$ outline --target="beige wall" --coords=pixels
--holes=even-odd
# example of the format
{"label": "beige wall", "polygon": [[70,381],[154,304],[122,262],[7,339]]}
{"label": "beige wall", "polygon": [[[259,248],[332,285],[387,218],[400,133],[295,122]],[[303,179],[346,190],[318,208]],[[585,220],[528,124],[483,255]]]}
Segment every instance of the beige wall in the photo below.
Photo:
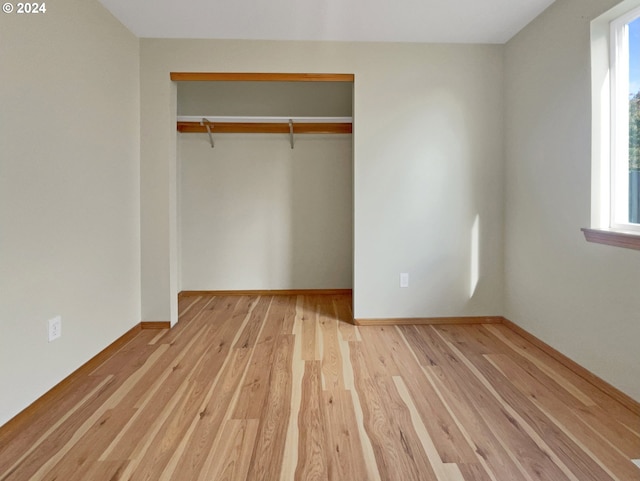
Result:
{"label": "beige wall", "polygon": [[[0,425],[8,420],[71,372],[140,321],[139,192],[139,42],[95,0],[57,0],[47,5],[47,14],[29,15],[0,15],[0,318]],[[52,343],[47,342],[47,319],[62,315],[62,338]]]}
{"label": "beige wall", "polygon": [[596,374],[640,401],[640,361],[638,341],[640,337],[640,257],[637,251],[586,243],[579,228],[589,226],[591,173],[590,21],[618,2],[610,0],[559,0],[507,44],[505,57],[506,107],[506,245],[505,254],[506,316]]}
{"label": "beige wall", "polygon": [[290,148],[289,136],[284,134],[214,134],[215,148],[211,149],[207,134],[179,134],[180,168],[179,197],[181,290],[352,288],[352,156],[351,135],[295,135],[295,149]]}
{"label": "beige wall", "polygon": [[[356,317],[395,317],[493,315],[502,312],[502,191],[503,187],[502,126],[502,46],[475,45],[426,45],[400,44],[275,42],[141,39],[142,313],[144,320],[177,320],[174,297],[178,290],[177,179],[175,116],[176,87],[168,80],[170,71],[311,72],[352,73],[356,75],[354,98],[354,306]],[[473,224],[479,218],[477,242],[479,280],[472,294]],[[399,289],[399,272],[409,272],[412,285],[407,289]]]}
{"label": "beige wall", "polygon": [[178,115],[202,116],[207,115],[232,116],[271,116],[302,117],[306,116],[347,117],[352,115],[353,84],[349,82],[298,82],[218,81],[214,82],[186,81],[178,83]]}

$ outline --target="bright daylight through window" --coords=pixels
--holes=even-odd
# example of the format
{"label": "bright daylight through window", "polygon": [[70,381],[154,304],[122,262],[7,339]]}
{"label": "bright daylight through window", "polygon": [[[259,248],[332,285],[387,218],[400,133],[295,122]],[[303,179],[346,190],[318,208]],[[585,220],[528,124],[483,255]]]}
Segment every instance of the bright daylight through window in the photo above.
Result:
{"label": "bright daylight through window", "polygon": [[611,23],[611,52],[610,56],[611,82],[611,125],[612,129],[611,156],[611,227],[634,230],[640,230],[640,8],[636,8]]}

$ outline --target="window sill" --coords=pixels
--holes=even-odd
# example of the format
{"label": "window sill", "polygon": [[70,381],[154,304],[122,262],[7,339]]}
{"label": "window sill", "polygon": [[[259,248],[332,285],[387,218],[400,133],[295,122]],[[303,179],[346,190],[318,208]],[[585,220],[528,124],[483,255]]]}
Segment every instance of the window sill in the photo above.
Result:
{"label": "window sill", "polygon": [[636,233],[625,231],[619,231],[607,229],[600,229],[582,228],[586,240],[589,242],[604,244],[619,247],[640,250],[640,233]]}

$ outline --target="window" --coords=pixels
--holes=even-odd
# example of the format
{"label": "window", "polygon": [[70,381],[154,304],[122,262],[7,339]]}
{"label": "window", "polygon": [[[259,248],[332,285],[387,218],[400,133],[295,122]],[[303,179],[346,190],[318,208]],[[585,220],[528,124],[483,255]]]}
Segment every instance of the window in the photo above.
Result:
{"label": "window", "polygon": [[635,230],[640,231],[640,57],[640,8],[636,8],[611,22],[611,47],[610,60],[611,82],[611,205],[610,227]]}
{"label": "window", "polygon": [[588,241],[636,249],[640,249],[640,0],[623,0],[614,7],[591,22],[592,150],[591,227],[583,230]]}

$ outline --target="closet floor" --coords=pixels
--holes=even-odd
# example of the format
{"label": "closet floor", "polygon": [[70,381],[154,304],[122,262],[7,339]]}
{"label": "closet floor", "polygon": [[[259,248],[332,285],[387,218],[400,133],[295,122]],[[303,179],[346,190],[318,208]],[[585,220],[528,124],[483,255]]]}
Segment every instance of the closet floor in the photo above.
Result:
{"label": "closet floor", "polygon": [[144,330],[98,368],[75,383],[74,388],[11,439],[0,439],[0,480],[262,480],[436,480],[440,481],[589,480],[640,481],[640,469],[630,460],[640,458],[640,418],[503,325],[467,325],[354,327],[351,323],[351,299],[347,296],[299,296],[199,296],[180,299],[180,322],[172,330]]}

